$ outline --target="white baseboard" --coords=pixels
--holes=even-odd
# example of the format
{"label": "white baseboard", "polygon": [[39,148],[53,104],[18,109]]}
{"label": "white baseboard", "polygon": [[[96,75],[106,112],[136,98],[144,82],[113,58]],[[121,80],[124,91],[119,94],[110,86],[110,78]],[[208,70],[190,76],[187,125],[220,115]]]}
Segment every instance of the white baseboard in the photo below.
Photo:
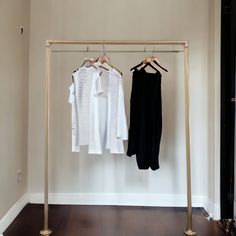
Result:
{"label": "white baseboard", "polygon": [[[52,204],[77,205],[103,205],[138,206],[147,206],[170,207],[186,207],[187,205],[186,195],[166,194],[139,194],[141,193],[133,194],[117,194],[109,193],[111,194],[103,193],[79,193],[81,194],[73,193],[53,193],[49,195],[49,203]],[[192,197],[192,207],[203,207],[208,213],[210,218],[216,220],[220,219],[220,203],[214,203],[206,196],[196,195]],[[42,204],[44,199],[42,193],[34,193],[29,195],[29,199],[30,203],[35,203]]]}
{"label": "white baseboard", "polygon": [[213,203],[210,199],[206,197],[204,202],[203,203],[203,208],[207,211],[209,215],[209,219],[212,218],[214,220],[219,220],[220,218],[220,203]]}
{"label": "white baseboard", "polygon": [[220,218],[220,203],[215,203],[214,206],[214,210],[213,219],[215,220],[219,220]]}
{"label": "white baseboard", "polygon": [[[49,203],[52,204],[78,205],[114,205],[137,206],[151,206],[174,207],[185,207],[187,204],[186,195],[164,194],[139,194],[141,193],[133,194],[112,194],[114,193],[108,194],[104,193],[98,194],[87,193],[83,194],[67,193],[56,193],[52,194],[49,194]],[[194,207],[205,207],[207,198],[204,196],[193,196],[192,201]],[[34,203],[43,204],[43,193],[35,193],[29,195],[30,203]]]}
{"label": "white baseboard", "polygon": [[28,194],[24,194],[10,209],[5,215],[1,220],[0,218],[0,236],[3,236],[3,233],[7,228],[13,221],[15,218],[20,212],[29,202],[29,196]]}

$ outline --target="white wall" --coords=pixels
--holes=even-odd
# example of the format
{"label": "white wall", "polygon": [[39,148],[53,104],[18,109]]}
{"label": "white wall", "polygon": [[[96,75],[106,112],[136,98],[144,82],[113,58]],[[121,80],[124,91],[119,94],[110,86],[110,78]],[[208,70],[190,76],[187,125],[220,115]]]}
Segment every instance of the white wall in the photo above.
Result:
{"label": "white wall", "polygon": [[[28,141],[29,193],[43,193],[44,141],[44,103],[45,89],[44,76],[45,72],[44,61],[45,57],[44,46],[46,39],[86,39],[90,40],[101,39],[170,39],[175,40],[186,39],[190,40],[190,110],[193,196],[209,196],[209,178],[208,170],[209,162],[209,155],[213,155],[209,127],[210,118],[215,111],[209,109],[213,102],[210,98],[208,76],[213,76],[209,71],[208,65],[210,61],[209,56],[213,56],[209,51],[211,33],[208,32],[213,23],[209,15],[213,2],[204,0],[165,0],[151,0],[146,3],[140,0],[100,1],[65,1],[59,0],[43,1],[31,0],[31,20],[29,96],[29,134]],[[50,157],[50,192],[57,193],[100,193],[129,194],[133,193],[142,194],[162,194],[175,197],[186,193],[184,110],[183,65],[183,54],[157,54],[161,61],[169,70],[168,74],[163,72],[162,88],[163,106],[163,132],[161,144],[160,162],[161,168],[157,171],[141,171],[137,169],[135,158],[105,154],[101,157],[87,155],[85,149],[79,154],[71,153],[70,107],[67,100],[72,71],[82,63],[83,58],[87,54],[69,53],[65,54],[55,53],[52,58],[52,95]],[[111,61],[124,72],[125,96],[127,117],[129,118],[129,100],[131,85],[131,78],[130,67],[138,63],[144,58],[145,54],[109,54]]]}
{"label": "white wall", "polygon": [[209,44],[208,51],[209,49],[208,63],[209,67],[208,72],[208,138],[209,142],[208,153],[208,180],[209,182],[208,195],[210,203],[211,212],[215,219],[220,218],[220,43],[221,7],[221,1],[209,0]]}
{"label": "white wall", "polygon": [[[0,100],[1,104],[0,115],[0,188],[0,219],[27,190],[27,138],[28,116],[28,68],[29,63],[28,59],[29,55],[29,21],[30,1],[26,0],[19,0],[15,1],[11,0],[0,0],[0,26],[1,30],[0,43],[0,69],[1,73],[0,80]],[[17,182],[17,170],[22,170],[22,182]],[[20,28],[21,24],[24,28],[24,34],[20,36]]]}

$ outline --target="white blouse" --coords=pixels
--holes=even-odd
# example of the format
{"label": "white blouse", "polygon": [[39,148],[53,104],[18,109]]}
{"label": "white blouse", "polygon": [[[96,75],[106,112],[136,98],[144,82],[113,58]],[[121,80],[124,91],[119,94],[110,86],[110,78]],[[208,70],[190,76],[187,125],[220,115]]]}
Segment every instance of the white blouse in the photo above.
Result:
{"label": "white blouse", "polygon": [[80,152],[80,145],[88,145],[88,153],[93,154],[102,154],[103,147],[110,150],[110,153],[115,153],[117,154],[124,153],[123,140],[128,140],[128,134],[125,111],[123,87],[123,77],[114,69],[102,72],[92,66],[88,67],[82,67],[77,71],[73,73],[74,80],[70,88],[69,102],[72,106],[72,152]]}

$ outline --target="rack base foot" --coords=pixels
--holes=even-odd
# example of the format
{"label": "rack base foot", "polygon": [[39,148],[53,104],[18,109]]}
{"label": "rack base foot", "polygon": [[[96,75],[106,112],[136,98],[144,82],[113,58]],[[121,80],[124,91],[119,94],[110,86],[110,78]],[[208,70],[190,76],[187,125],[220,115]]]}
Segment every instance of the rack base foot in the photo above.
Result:
{"label": "rack base foot", "polygon": [[52,232],[53,231],[49,229],[45,229],[40,231],[40,235],[45,236],[49,236]]}
{"label": "rack base foot", "polygon": [[193,236],[191,235],[196,235],[197,233],[190,229],[187,230],[183,233],[186,235]]}

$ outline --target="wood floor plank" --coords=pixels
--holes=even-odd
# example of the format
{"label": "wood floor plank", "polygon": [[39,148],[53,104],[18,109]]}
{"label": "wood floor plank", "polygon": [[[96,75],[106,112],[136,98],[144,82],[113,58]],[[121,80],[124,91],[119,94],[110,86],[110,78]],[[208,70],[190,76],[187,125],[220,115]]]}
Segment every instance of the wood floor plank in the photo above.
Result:
{"label": "wood floor plank", "polygon": [[[49,210],[49,226],[53,231],[52,235],[59,236],[158,236],[182,236],[186,225],[186,209],[184,208],[141,207],[119,206],[82,206],[60,205],[50,205]],[[17,217],[4,233],[4,236],[38,236],[43,224],[43,205],[32,204],[28,204]],[[193,208],[193,220],[194,228],[200,236],[224,236],[224,234],[218,227],[214,221],[208,221],[200,208]]]}

